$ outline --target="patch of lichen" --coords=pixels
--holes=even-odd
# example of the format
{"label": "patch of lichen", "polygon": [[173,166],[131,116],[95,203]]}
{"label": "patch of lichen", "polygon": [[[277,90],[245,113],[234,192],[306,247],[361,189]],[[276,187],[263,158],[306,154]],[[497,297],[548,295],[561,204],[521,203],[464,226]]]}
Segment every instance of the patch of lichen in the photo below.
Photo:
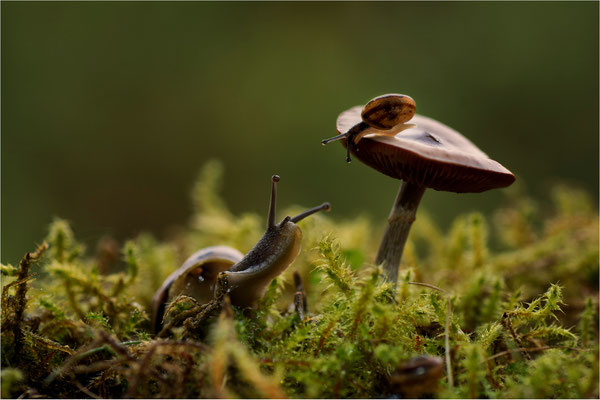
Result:
{"label": "patch of lichen", "polygon": [[[379,227],[363,216],[339,221],[319,213],[299,223],[304,233],[303,249],[294,264],[270,285],[256,310],[233,309],[225,299],[219,315],[208,322],[202,338],[186,335],[185,327],[174,327],[171,337],[159,338],[152,334],[149,319],[152,295],[169,273],[198,248],[224,243],[247,252],[262,234],[263,218],[252,214],[233,216],[217,195],[223,167],[213,161],[205,166],[193,192],[194,212],[189,226],[165,243],[145,234],[123,244],[120,258],[111,257],[111,240],[104,241],[95,255],[87,253],[64,220],[53,221],[44,245],[26,256],[18,266],[2,265],[2,397],[248,397],[390,397],[408,393],[453,398],[598,397],[598,215],[586,193],[563,186],[554,188],[551,204],[538,205],[533,199],[512,194],[506,206],[489,219],[478,213],[458,216],[447,233],[442,231],[426,213],[420,213],[408,241],[396,290],[381,278],[381,269],[368,263],[375,256]],[[420,354],[447,358],[439,383],[418,389],[399,386],[397,378],[402,364]],[[306,309],[295,307],[292,272],[300,274],[306,296]],[[183,301],[170,309],[173,317],[192,308]]]}

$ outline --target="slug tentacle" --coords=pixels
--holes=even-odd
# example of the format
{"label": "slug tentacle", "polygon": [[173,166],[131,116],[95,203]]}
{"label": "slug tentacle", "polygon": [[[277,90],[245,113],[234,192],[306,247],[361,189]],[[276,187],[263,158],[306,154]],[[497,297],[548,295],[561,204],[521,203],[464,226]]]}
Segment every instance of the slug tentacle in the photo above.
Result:
{"label": "slug tentacle", "polygon": [[326,202],[316,207],[312,208],[297,215],[290,219],[291,222],[296,223],[309,216],[313,214],[322,210],[330,211],[331,207],[330,202]]}
{"label": "slug tentacle", "polygon": [[271,227],[275,225],[276,202],[277,183],[281,178],[277,175],[272,175],[272,184],[271,195],[267,220],[267,228]]}

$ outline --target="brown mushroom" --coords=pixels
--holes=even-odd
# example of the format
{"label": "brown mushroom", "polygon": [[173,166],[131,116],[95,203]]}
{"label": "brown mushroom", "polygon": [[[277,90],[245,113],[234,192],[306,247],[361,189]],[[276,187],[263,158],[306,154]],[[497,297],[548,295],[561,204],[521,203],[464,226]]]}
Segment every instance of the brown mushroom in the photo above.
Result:
{"label": "brown mushroom", "polygon": [[[449,127],[433,119],[416,114],[411,120],[397,125],[390,129],[382,130],[369,126],[361,118],[362,106],[356,106],[340,114],[337,120],[338,137],[354,156],[367,165],[386,175],[403,181],[389,216],[387,226],[376,257],[376,264],[383,264],[386,275],[391,282],[396,283],[401,255],[411,226],[415,219],[417,207],[426,188],[459,193],[482,192],[491,189],[509,186],[515,179],[514,175],[500,164],[489,157],[461,134]],[[360,126],[360,133],[355,133]]]}

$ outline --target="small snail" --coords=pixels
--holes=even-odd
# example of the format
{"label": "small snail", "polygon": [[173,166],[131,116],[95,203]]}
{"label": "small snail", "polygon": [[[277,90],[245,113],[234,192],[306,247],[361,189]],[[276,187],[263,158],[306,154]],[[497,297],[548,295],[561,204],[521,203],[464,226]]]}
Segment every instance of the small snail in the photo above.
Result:
{"label": "small snail", "polygon": [[399,124],[407,122],[414,116],[416,109],[416,102],[409,96],[397,94],[387,94],[376,97],[368,102],[364,107],[361,116],[362,120],[369,125],[378,129],[386,130],[390,129]]}
{"label": "small snail", "polygon": [[251,307],[264,293],[268,284],[288,267],[296,258],[300,250],[302,233],[296,223],[308,216],[322,210],[329,210],[331,205],[327,202],[303,212],[293,217],[286,216],[280,223],[275,224],[276,192],[279,175],[273,175],[271,194],[266,231],[262,237],[246,256],[234,249],[226,246],[215,246],[201,249],[188,258],[183,265],[170,275],[153,297],[152,308],[152,323],[155,333],[161,330],[166,304],[181,295],[193,297],[201,304],[206,304],[214,298],[218,279],[225,279],[229,296],[233,305],[241,307]]}
{"label": "small snail", "polygon": [[349,130],[331,138],[323,140],[321,144],[325,145],[332,141],[343,139],[347,139],[347,162],[351,162],[350,155],[350,146],[355,144],[359,141],[361,137],[368,133],[376,133],[374,132],[365,132],[369,128],[373,128],[377,130],[389,130],[400,124],[406,123],[415,116],[416,107],[416,103],[410,96],[399,94],[386,94],[374,98],[367,103],[362,109],[361,115],[362,121],[354,126]]}
{"label": "small snail", "polygon": [[404,398],[431,398],[435,397],[439,380],[443,375],[443,370],[444,362],[442,358],[436,356],[422,355],[406,361],[393,371],[390,377],[391,392]]}

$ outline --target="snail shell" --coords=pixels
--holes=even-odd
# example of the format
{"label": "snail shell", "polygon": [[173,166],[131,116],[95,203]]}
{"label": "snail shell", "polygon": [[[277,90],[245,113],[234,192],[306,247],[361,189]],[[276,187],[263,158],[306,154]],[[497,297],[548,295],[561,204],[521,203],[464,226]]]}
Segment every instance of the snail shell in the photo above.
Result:
{"label": "snail shell", "polygon": [[421,355],[405,362],[393,371],[390,378],[391,387],[393,394],[401,394],[402,398],[434,398],[437,391],[438,382],[443,375],[444,360],[438,356]]}
{"label": "snail shell", "polygon": [[355,107],[341,114],[338,118],[338,130],[340,134],[330,138],[322,140],[321,143],[325,145],[333,141],[344,139],[346,140],[341,142],[347,147],[346,161],[351,162],[350,154],[351,147],[356,145],[360,141],[362,137],[370,133],[375,133],[381,135],[396,135],[397,131],[392,132],[391,129],[403,124],[414,117],[416,109],[416,103],[410,96],[399,94],[386,94],[374,98],[367,103],[362,109],[361,116],[362,121],[352,126],[340,129],[340,125],[344,126],[347,120],[346,115],[353,115],[349,111],[354,111],[361,108],[359,106]]}
{"label": "snail shell", "polygon": [[209,302],[213,297],[218,274],[227,270],[240,261],[244,256],[240,251],[227,246],[212,246],[198,251],[188,258],[179,268],[169,275],[160,288],[154,295],[152,303],[152,322],[155,332],[159,331],[162,324],[162,320],[165,310],[165,305],[179,295],[185,295],[194,298],[203,304]]}
{"label": "snail shell", "polygon": [[386,94],[374,98],[365,105],[361,114],[362,120],[368,125],[376,128],[385,130],[390,129],[399,124],[404,123],[412,119],[416,111],[416,103],[410,96],[399,94]]}

